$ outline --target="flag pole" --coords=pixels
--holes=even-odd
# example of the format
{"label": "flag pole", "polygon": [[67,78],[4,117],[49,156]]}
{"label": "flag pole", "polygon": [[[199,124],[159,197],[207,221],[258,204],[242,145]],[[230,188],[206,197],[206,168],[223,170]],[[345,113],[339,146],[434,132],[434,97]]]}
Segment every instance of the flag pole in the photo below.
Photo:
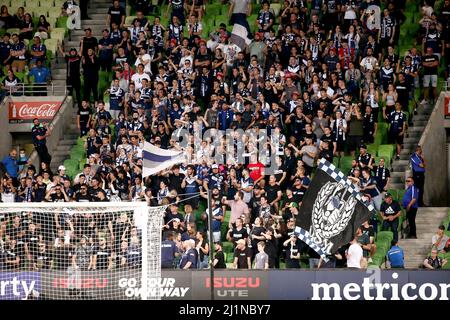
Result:
{"label": "flag pole", "polygon": [[210,251],[209,249],[210,265],[210,276],[211,300],[215,300],[214,293],[214,264],[213,266],[214,258],[213,254],[214,250],[214,246],[213,235],[212,225],[213,225],[212,221],[213,217],[212,212],[212,194],[211,189],[208,189],[208,221],[209,239],[209,243]]}

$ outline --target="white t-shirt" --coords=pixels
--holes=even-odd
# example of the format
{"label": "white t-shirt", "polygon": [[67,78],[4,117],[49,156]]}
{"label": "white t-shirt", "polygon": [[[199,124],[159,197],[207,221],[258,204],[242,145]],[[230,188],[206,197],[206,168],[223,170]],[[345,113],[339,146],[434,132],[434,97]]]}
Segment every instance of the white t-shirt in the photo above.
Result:
{"label": "white t-shirt", "polygon": [[139,73],[135,73],[132,77],[131,80],[134,82],[135,86],[136,89],[139,90],[142,88],[142,79],[148,79],[146,80],[150,81],[150,79],[149,75],[144,72],[141,76]]}
{"label": "white t-shirt", "polygon": [[[140,58],[138,58],[136,59],[135,64],[136,68],[140,63],[144,64],[144,73],[152,74],[151,73],[151,58],[149,54],[147,53],[145,53],[140,60]],[[149,63],[145,64],[143,63],[146,61],[150,61]],[[141,60],[142,58],[142,62]]]}
{"label": "white t-shirt", "polygon": [[350,245],[348,252],[347,263],[347,267],[360,268],[361,268],[361,260],[363,256],[363,250],[361,246],[357,243]]}
{"label": "white t-shirt", "polygon": [[366,56],[368,57],[363,58],[360,64],[361,66],[365,68],[365,70],[374,70],[374,69],[377,65],[377,60],[375,57],[371,56]]}
{"label": "white t-shirt", "polygon": [[232,43],[227,45],[221,44],[218,45],[217,48],[220,48],[224,54],[226,61],[227,65],[229,66],[233,65],[234,62],[237,57],[238,53],[242,51],[240,47],[235,44]]}
{"label": "white t-shirt", "polygon": [[248,5],[250,1],[251,0],[232,0],[232,2],[230,3],[234,4],[233,12],[231,13],[247,13]]}
{"label": "white t-shirt", "polygon": [[344,19],[348,20],[352,20],[356,19],[356,14],[354,10],[354,6],[352,5],[348,5],[347,4],[346,9],[344,16]]}
{"label": "white t-shirt", "polygon": [[215,51],[215,50],[217,47],[219,43],[217,41],[210,39],[207,42],[207,48],[211,50],[211,51]]}
{"label": "white t-shirt", "polygon": [[190,61],[192,67],[193,63],[193,56],[189,55],[185,56],[183,56],[180,60],[179,67],[183,67],[185,65],[185,61],[188,60]]}

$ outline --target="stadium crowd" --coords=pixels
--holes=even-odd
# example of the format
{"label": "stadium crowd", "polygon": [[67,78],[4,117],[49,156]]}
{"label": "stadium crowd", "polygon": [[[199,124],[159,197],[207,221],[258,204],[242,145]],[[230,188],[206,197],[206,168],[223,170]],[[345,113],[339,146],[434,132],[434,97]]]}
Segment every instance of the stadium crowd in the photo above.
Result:
{"label": "stadium crowd", "polygon": [[[151,206],[168,205],[163,227],[162,264],[164,268],[205,268],[212,249],[216,268],[224,268],[228,260],[234,268],[280,268],[280,262],[288,268],[300,268],[302,255],[307,254],[309,267],[359,267],[363,255],[368,261],[375,251],[374,238],[378,230],[392,230],[396,241],[400,209],[405,208],[410,222],[410,237],[415,238],[414,213],[422,202],[424,160],[420,147],[414,154],[416,176],[407,179],[407,191],[400,204],[388,194],[390,163],[367,152],[367,145],[374,142],[380,122],[388,124],[388,142],[396,145],[395,155],[398,160],[408,123],[407,114],[416,89],[423,85],[423,107],[437,98],[438,67],[444,57],[449,57],[450,0],[445,0],[439,14],[434,10],[435,0],[420,1],[422,17],[416,45],[399,54],[399,41],[406,1],[352,0],[288,0],[280,2],[276,12],[268,1],[262,1],[256,20],[250,25],[252,41],[244,49],[233,43],[230,24],[220,23],[207,39],[200,38],[209,13],[206,1],[170,0],[170,22],[164,26],[159,16],[151,17],[145,0],[135,3],[136,18],[130,26],[125,26],[125,9],[115,0],[105,16],[108,26],[98,40],[89,27],[79,47],[66,52],[59,45],[68,65],[68,79],[74,90],[79,108],[76,123],[85,142],[86,164],[81,172],[68,175],[63,164],[56,173],[50,170],[51,155],[44,144],[52,131],[35,119],[31,137],[42,162],[37,169],[14,150],[2,161],[6,172],[0,187],[3,202],[148,201]],[[8,269],[79,265],[81,269],[137,267],[140,254],[139,234],[130,216],[112,214],[86,215],[25,213],[21,215],[2,215],[0,234],[3,241],[3,263]],[[363,224],[353,242],[341,248],[327,264],[294,235],[295,220],[320,157],[339,164],[339,158],[349,154],[354,157],[349,176],[355,187],[371,199],[381,213]],[[153,176],[142,178],[144,140],[164,149],[183,150],[190,160]],[[25,69],[23,42],[29,33],[5,34],[0,47],[0,59],[7,67],[6,87],[14,78],[14,72]],[[215,142],[212,137],[194,140],[208,129],[224,132],[229,129],[242,129],[246,132],[233,134],[234,148],[244,147],[244,164],[230,158],[216,163],[217,155],[226,150],[225,138]],[[230,0],[229,17],[232,22],[251,15],[253,3],[249,0]],[[214,249],[208,245],[206,207],[207,189],[212,191]],[[112,82],[106,94],[96,92],[100,71],[112,72]],[[257,146],[252,133],[265,130],[270,136],[270,144]],[[267,176],[263,169],[269,166],[271,154],[280,168]],[[81,99],[80,63],[83,69],[83,95]],[[380,12],[368,10],[369,6],[383,7]],[[45,264],[56,256],[61,260],[57,263]],[[36,35],[35,46],[42,48]],[[182,148],[178,139],[188,142]],[[379,19],[379,28],[373,27]]]}
{"label": "stadium crowd", "polygon": [[[0,60],[2,67],[0,70],[1,87],[0,94],[0,101],[7,95],[19,96],[23,95],[24,91],[22,87],[25,81],[30,79],[37,84],[44,84],[51,81],[51,76],[49,56],[46,45],[42,42],[49,37],[51,27],[45,15],[40,15],[37,21],[34,22],[30,13],[24,11],[24,7],[20,7],[15,15],[11,15],[8,11],[7,5],[1,5],[0,26],[2,30],[2,40],[0,43]],[[46,95],[45,90],[37,85],[35,95]],[[19,31],[11,34],[6,29]]]}

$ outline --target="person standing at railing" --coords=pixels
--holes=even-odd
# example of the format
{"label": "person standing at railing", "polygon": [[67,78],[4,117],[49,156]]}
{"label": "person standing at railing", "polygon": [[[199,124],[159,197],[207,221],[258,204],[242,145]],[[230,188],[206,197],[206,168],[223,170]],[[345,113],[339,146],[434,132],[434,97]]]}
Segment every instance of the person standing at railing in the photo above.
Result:
{"label": "person standing at railing", "polygon": [[31,130],[32,134],[32,141],[39,156],[41,162],[46,162],[49,166],[52,158],[49,153],[46,144],[46,138],[51,135],[52,130],[47,126],[49,125],[45,123],[41,124],[38,118],[34,118],[33,121],[33,126]]}
{"label": "person standing at railing", "polygon": [[3,79],[2,84],[2,89],[4,89],[4,95],[9,96],[9,95],[16,96],[21,96],[23,91],[18,89],[22,89],[22,84],[20,80],[14,73],[11,69],[7,71],[7,76]]}
{"label": "person standing at railing", "polygon": [[47,96],[47,89],[46,84],[51,82],[51,73],[49,69],[43,65],[43,64],[42,60],[37,60],[35,65],[30,71],[27,76],[30,77],[34,77],[33,91],[33,95],[36,96]]}

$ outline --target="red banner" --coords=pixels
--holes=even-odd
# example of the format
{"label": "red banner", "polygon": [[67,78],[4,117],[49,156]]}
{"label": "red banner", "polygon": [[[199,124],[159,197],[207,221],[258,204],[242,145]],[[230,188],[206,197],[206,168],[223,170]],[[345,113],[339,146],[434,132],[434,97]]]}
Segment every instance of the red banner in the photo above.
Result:
{"label": "red banner", "polygon": [[444,102],[444,113],[445,119],[450,119],[450,97],[445,97]]}
{"label": "red banner", "polygon": [[35,101],[31,102],[9,102],[9,123],[23,123],[32,122],[34,118],[38,118],[40,120],[44,120],[51,121],[59,110],[61,106],[61,101]]}

